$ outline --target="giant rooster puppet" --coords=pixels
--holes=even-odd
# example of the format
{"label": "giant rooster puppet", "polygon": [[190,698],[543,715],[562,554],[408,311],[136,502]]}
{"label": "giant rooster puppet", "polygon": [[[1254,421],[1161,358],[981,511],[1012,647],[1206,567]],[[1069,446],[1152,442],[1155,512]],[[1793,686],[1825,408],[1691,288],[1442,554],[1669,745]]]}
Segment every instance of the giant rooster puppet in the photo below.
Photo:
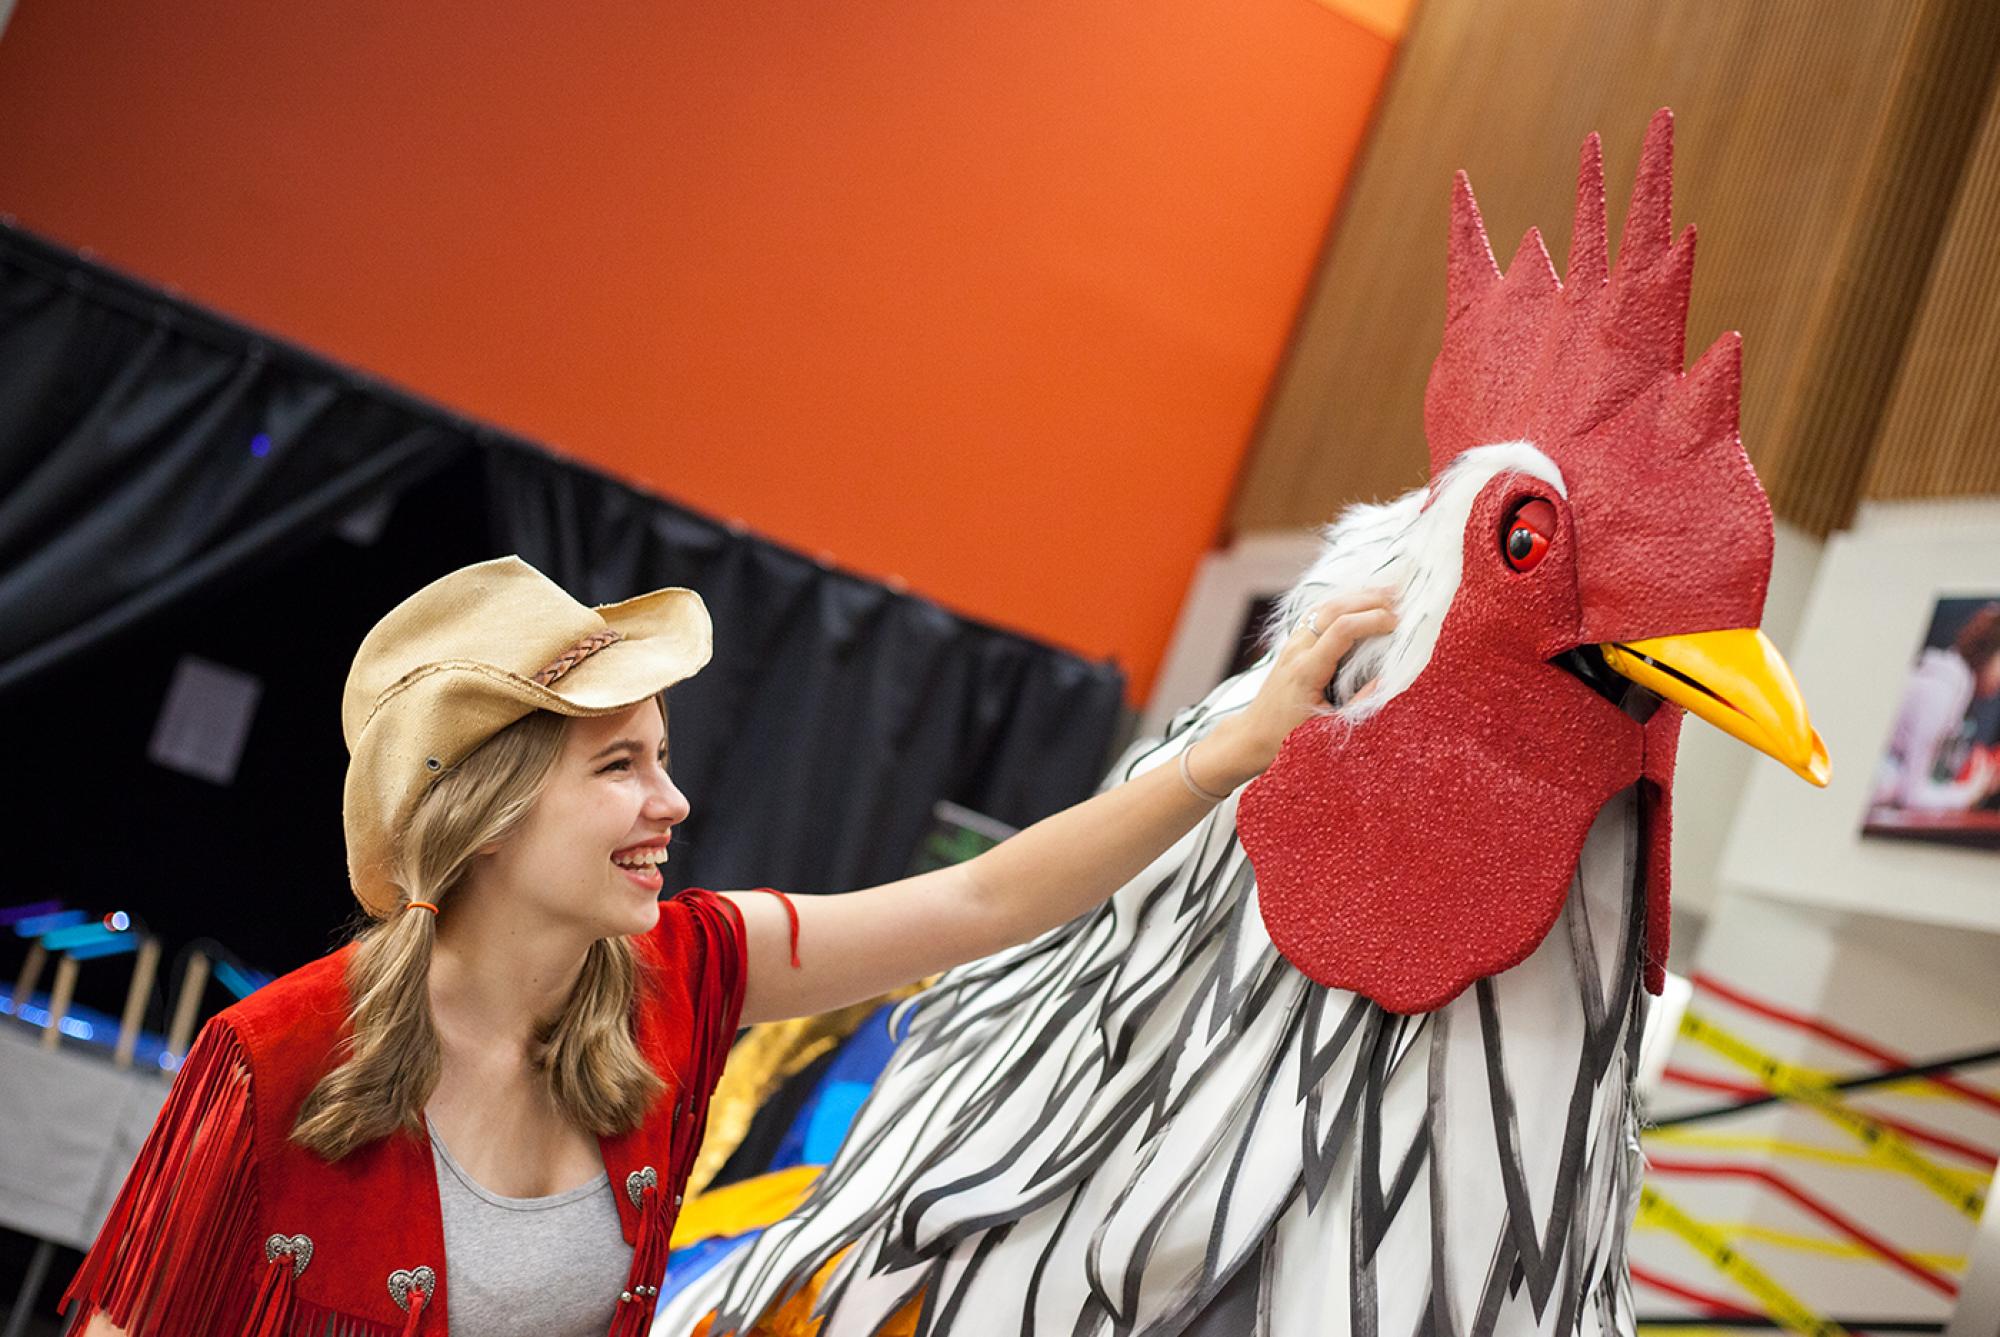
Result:
{"label": "giant rooster puppet", "polygon": [[[1615,267],[1608,267],[1600,142],[1584,142],[1566,280],[1531,230],[1503,276],[1463,175],[1451,203],[1447,323],[1425,400],[1431,483],[1390,503],[1353,507],[1325,532],[1322,554],[1285,600],[1274,640],[1329,592],[1387,583],[1399,588],[1396,631],[1355,648],[1333,682],[1337,708],[1295,730],[1275,763],[1097,911],[1020,948],[953,971],[906,1007],[907,1037],[803,1206],[677,1297],[657,1331],[792,1331],[858,1337],[889,1331],[967,1335],[1627,1333],[1634,1327],[1625,1246],[1642,1170],[1631,1087],[1647,992],[1659,990],[1667,947],[1670,801],[1678,727],[1689,711],[1823,785],[1828,763],[1784,662],[1758,630],[1773,545],[1770,511],[1738,437],[1739,336],[1726,333],[1684,373],[1683,342],[1695,236],[1670,230],[1671,113],[1650,125]],[[1128,754],[1113,779],[1164,764],[1256,693],[1270,655]]]}

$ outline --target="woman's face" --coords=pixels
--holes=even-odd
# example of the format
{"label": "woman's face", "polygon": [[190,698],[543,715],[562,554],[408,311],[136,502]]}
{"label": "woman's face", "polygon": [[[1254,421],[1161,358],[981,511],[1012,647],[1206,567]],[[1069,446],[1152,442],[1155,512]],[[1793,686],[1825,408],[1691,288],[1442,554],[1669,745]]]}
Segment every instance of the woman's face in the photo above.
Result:
{"label": "woman's face", "polygon": [[1981,699],[2000,694],[2000,650],[1988,657],[1983,665],[1975,665],[1975,697]]}
{"label": "woman's face", "polygon": [[483,881],[527,902],[526,906],[560,927],[574,927],[592,939],[647,932],[657,923],[663,864],[671,829],[687,817],[690,804],[669,777],[665,719],[657,703],[650,699],[615,715],[567,720],[565,741],[546,788],[523,822],[489,856]]}

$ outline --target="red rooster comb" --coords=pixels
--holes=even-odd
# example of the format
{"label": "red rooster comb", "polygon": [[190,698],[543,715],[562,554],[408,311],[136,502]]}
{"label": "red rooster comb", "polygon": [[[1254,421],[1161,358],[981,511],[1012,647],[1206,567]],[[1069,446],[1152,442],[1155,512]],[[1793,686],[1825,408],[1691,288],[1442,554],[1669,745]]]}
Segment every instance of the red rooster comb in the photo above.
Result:
{"label": "red rooster comb", "polygon": [[[1433,479],[1460,453],[1478,445],[1525,439],[1549,455],[1563,472],[1580,519],[1598,532],[1618,534],[1624,559],[1612,567],[1585,560],[1578,573],[1592,640],[1756,624],[1761,614],[1770,542],[1770,511],[1739,440],[1741,340],[1733,331],[1720,336],[1691,370],[1682,372],[1696,229],[1672,232],[1672,112],[1662,107],[1649,124],[1615,267],[1609,266],[1601,142],[1594,132],[1582,144],[1567,279],[1559,281],[1538,229],[1529,229],[1504,275],[1497,266],[1467,177],[1456,176],[1450,229],[1446,327],[1426,392],[1425,421]],[[1701,545],[1734,569],[1704,573],[1690,568],[1687,537],[1721,530],[1750,548]],[[1664,625],[1657,616],[1664,601],[1688,626]],[[1654,614],[1627,628],[1618,608]]]}

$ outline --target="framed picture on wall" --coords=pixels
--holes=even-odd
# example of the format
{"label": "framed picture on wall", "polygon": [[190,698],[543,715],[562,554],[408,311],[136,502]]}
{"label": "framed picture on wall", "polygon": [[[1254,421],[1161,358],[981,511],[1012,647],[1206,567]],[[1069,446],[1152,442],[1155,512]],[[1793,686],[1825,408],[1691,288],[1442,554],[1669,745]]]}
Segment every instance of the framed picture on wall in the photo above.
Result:
{"label": "framed picture on wall", "polygon": [[1933,841],[2000,851],[2000,593],[1936,597],[1924,640],[1903,679],[1891,729],[1877,760],[1862,829],[1866,835]]}

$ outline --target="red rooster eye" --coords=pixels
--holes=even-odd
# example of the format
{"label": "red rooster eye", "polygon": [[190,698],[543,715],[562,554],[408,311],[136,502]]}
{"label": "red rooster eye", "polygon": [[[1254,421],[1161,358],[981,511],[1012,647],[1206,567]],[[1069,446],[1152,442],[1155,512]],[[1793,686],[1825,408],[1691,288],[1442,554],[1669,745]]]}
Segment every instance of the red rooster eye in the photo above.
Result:
{"label": "red rooster eye", "polygon": [[1505,528],[1502,547],[1507,562],[1516,571],[1526,572],[1538,565],[1545,555],[1556,531],[1556,515],[1553,505],[1540,497],[1522,502],[1514,511]]}

